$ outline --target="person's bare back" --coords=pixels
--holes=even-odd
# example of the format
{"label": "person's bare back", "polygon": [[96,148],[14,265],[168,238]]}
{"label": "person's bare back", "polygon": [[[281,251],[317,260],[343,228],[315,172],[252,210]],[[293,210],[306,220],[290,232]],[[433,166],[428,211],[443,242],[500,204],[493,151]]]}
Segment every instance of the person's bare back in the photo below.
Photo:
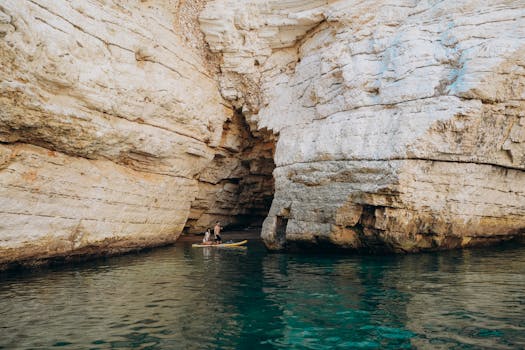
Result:
{"label": "person's bare back", "polygon": [[217,221],[214,227],[214,234],[215,242],[218,244],[222,243],[222,240],[220,235],[222,227],[221,228],[220,223],[221,222]]}

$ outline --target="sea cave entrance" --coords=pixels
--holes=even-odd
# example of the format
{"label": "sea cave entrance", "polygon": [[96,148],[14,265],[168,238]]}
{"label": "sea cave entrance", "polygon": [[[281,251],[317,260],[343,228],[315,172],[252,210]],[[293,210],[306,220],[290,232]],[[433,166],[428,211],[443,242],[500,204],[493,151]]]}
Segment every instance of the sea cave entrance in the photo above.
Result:
{"label": "sea cave entrance", "polygon": [[252,130],[240,110],[236,110],[231,119],[224,124],[221,143],[210,166],[198,176],[199,184],[199,192],[192,206],[183,234],[191,234],[203,232],[208,228],[212,227],[217,220],[228,230],[242,230],[248,228],[260,228],[269,211],[274,195],[274,186],[273,171],[275,167],[274,159],[275,147],[275,137],[269,130]]}

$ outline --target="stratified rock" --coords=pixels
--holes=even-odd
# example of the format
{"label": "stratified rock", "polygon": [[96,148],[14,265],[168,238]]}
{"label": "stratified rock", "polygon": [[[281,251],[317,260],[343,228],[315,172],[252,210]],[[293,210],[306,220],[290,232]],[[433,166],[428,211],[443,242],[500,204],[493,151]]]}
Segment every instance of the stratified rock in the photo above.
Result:
{"label": "stratified rock", "polygon": [[253,135],[243,117],[238,113],[234,113],[233,117],[225,123],[222,139],[212,162],[198,177],[199,183],[199,192],[192,206],[186,227],[189,232],[202,232],[214,226],[216,220],[220,220],[222,224],[233,226],[261,226],[268,213],[273,198],[274,186],[272,172],[275,167],[273,160],[275,149],[274,137],[268,132],[258,132],[258,135]]}
{"label": "stratified rock", "polygon": [[[222,98],[214,75],[217,67],[206,49],[196,18],[205,1],[126,1],[84,2],[60,0],[7,0],[0,3],[0,203],[0,268],[16,262],[31,264],[40,259],[78,255],[101,255],[174,242],[185,228],[192,231],[198,229],[189,218],[200,218],[200,229],[218,218],[231,223],[240,211],[229,207],[217,214],[217,187],[199,199],[208,180],[206,176],[215,166],[219,154],[239,169],[243,152],[250,153],[246,148],[235,148],[234,143],[250,145],[250,139],[239,140],[240,132],[231,131],[232,137],[225,141],[225,129],[234,116],[233,109]],[[239,181],[240,174],[233,174],[241,184],[252,176],[249,160],[244,167],[246,179]],[[215,183],[224,183],[231,174],[227,171],[215,175]],[[254,182],[269,182],[273,166]],[[205,201],[197,215],[193,210],[199,200]],[[245,211],[250,212],[251,204],[244,197]],[[272,158],[271,150],[266,156]]]}
{"label": "stratified rock", "polygon": [[211,49],[222,55],[221,93],[245,113],[251,126],[272,130],[278,137],[275,158],[275,196],[269,215],[264,224],[262,235],[269,248],[326,246],[371,251],[414,251],[461,247],[498,241],[525,235],[525,10],[521,4],[505,1],[480,2],[476,1],[330,1],[216,0],[209,3],[199,18]]}
{"label": "stratified rock", "polygon": [[4,0],[0,6],[0,266],[42,259],[113,253],[172,242],[184,231],[201,231],[218,219],[230,225],[262,221],[272,197],[275,176],[275,197],[261,234],[270,248],[321,246],[372,251],[414,251],[468,246],[525,236],[525,10],[519,2],[435,1],[218,0],[172,1],[163,0],[84,2],[61,0]]}
{"label": "stratified rock", "polygon": [[106,160],[90,160],[71,156],[26,144],[17,144],[12,146],[0,146],[0,187],[2,211],[0,215],[2,238],[0,254],[2,263],[67,255],[76,250],[85,250],[90,247],[98,247],[101,255],[124,249],[138,248],[169,243],[182,231],[192,201],[196,194],[196,186],[194,180],[133,170]]}

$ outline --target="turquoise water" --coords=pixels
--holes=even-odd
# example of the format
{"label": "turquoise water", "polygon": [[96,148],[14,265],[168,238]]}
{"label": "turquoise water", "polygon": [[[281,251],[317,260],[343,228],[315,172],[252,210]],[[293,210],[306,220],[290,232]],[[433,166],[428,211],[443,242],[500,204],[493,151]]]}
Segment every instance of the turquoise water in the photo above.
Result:
{"label": "turquoise water", "polygon": [[247,249],[192,248],[188,242],[143,253],[101,260],[72,267],[49,268],[29,272],[5,273],[0,275],[0,349],[47,349],[57,347],[68,349],[411,349],[525,349],[525,247],[507,247],[403,256],[288,255],[267,253],[260,242],[251,240]]}

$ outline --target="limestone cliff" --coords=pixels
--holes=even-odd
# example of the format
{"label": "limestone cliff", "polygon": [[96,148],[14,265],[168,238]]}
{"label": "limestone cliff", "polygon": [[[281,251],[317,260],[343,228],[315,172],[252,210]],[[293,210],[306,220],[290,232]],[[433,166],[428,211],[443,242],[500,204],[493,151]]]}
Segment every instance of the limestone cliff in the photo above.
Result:
{"label": "limestone cliff", "polygon": [[[265,162],[271,168],[257,169],[259,159],[273,161],[272,143],[254,145],[250,131],[236,116],[233,108],[221,97],[215,77],[217,67],[206,48],[196,19],[205,1],[182,2],[161,0],[87,2],[60,0],[7,0],[0,2],[0,206],[0,268],[14,262],[65,256],[106,254],[174,242],[186,226],[188,231],[201,229],[220,217],[227,223],[236,223],[238,214],[254,214],[265,217],[273,191],[272,163]],[[242,207],[220,204],[225,191],[235,192]],[[248,203],[249,189],[264,185],[271,194],[260,192],[257,201]],[[211,171],[219,166],[220,172]]]}
{"label": "limestone cliff", "polygon": [[371,251],[414,251],[468,246],[525,236],[525,8],[520,1],[475,1],[231,0],[142,0],[138,1],[3,0],[0,7],[0,266],[49,258],[113,253],[173,242],[184,231],[199,231],[218,219],[230,225],[261,222],[265,218],[262,235],[271,249],[324,246]]}
{"label": "limestone cliff", "polygon": [[371,251],[415,251],[469,246],[525,236],[525,8],[521,1],[362,1],[338,0],[328,1],[217,0],[209,2],[199,19],[211,49],[222,56],[221,93],[243,111],[252,125],[271,130],[278,138],[275,159],[276,196],[261,234],[271,249],[312,246],[326,246]]}

